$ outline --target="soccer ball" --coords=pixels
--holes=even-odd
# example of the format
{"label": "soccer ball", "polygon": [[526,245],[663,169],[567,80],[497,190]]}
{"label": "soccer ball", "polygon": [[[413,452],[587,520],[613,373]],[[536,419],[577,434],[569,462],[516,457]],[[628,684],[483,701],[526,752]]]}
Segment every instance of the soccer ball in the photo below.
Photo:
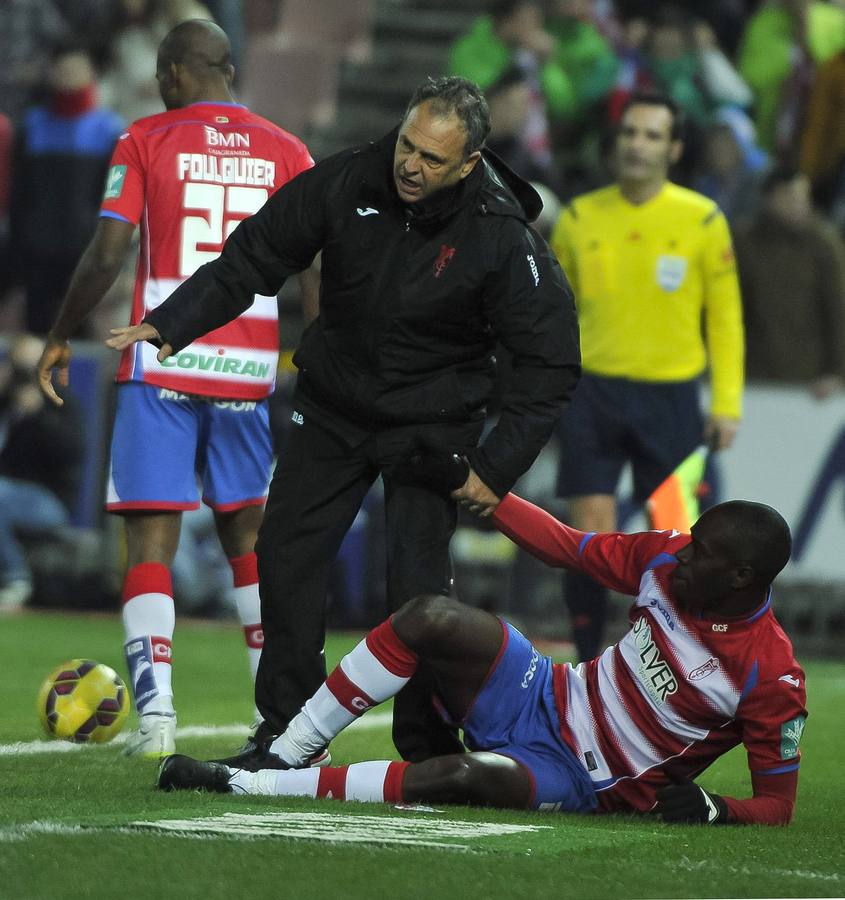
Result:
{"label": "soccer ball", "polygon": [[129,712],[129,698],[126,686],[118,674],[108,666],[87,659],[72,659],[57,667],[44,681],[38,693],[37,708],[42,726],[50,737],[81,743],[101,743],[111,740],[121,729]]}

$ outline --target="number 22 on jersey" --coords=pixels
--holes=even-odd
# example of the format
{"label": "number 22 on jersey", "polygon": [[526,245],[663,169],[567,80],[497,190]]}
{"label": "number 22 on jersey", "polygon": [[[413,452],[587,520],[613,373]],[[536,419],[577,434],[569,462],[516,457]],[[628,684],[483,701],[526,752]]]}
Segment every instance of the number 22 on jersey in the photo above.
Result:
{"label": "number 22 on jersey", "polygon": [[[268,199],[268,191],[264,188],[185,182],[182,207],[185,212],[181,221],[179,269],[181,277],[188,278],[202,265],[219,257],[224,242],[242,220],[258,211]],[[195,211],[201,214],[189,214]]]}

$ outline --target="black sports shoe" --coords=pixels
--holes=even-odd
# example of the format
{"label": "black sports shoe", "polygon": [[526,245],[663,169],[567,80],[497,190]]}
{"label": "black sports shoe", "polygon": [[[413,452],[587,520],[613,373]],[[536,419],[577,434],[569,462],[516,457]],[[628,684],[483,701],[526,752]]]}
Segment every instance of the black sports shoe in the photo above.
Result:
{"label": "black sports shoe", "polygon": [[159,770],[157,788],[169,791],[175,790],[196,789],[221,793],[231,793],[232,789],[228,783],[232,773],[227,766],[215,762],[198,760],[184,755],[174,754],[164,759]]}
{"label": "black sports shoe", "polygon": [[275,754],[270,752],[269,747],[275,739],[273,734],[262,735],[260,727],[256,733],[248,738],[244,746],[233,756],[214,760],[211,762],[232,768],[237,768],[252,772],[264,769],[279,769],[286,770],[292,768]]}
{"label": "black sports shoe", "polygon": [[[266,723],[262,723],[253,735],[249,736],[243,747],[232,757],[216,759],[213,762],[232,768],[238,768],[251,772],[267,769],[289,770],[293,767],[286,763],[275,753],[270,752],[270,747],[277,736],[267,730]],[[327,745],[314,754],[302,768],[317,767],[323,767],[331,764],[331,755]]]}

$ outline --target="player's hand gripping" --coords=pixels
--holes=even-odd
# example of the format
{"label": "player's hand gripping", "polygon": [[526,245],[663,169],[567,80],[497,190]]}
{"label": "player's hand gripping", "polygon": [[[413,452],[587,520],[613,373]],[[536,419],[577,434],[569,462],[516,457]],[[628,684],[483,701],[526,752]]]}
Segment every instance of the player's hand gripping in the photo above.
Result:
{"label": "player's hand gripping", "polygon": [[690,780],[666,786],[656,792],[657,804],[653,812],[662,816],[665,822],[680,823],[723,824],[728,822],[728,812],[727,805],[722,797],[706,791]]}
{"label": "player's hand gripping", "polygon": [[444,490],[462,506],[479,515],[483,518],[491,515],[501,499],[493,493],[474,471],[465,457],[459,454],[424,449],[416,453],[400,468],[415,481],[426,485],[434,490]]}
{"label": "player's hand gripping", "polygon": [[481,479],[470,466],[467,478],[462,487],[452,491],[451,497],[471,512],[477,514],[482,518],[486,518],[492,515],[501,500]]}
{"label": "player's hand gripping", "polygon": [[[115,350],[122,351],[134,343],[142,341],[161,342],[161,336],[154,327],[146,323],[142,323],[138,325],[110,329],[110,333],[115,336],[105,341],[106,345]],[[173,354],[172,346],[168,343],[163,343],[157,355],[157,361],[162,362]]]}
{"label": "player's hand gripping", "polygon": [[63,387],[67,387],[69,382],[68,369],[71,357],[71,349],[68,340],[60,340],[48,335],[45,345],[37,365],[37,374],[39,386],[44,395],[57,406],[62,406],[65,402],[56,392],[53,383],[53,369],[57,370],[56,378],[57,384]]}

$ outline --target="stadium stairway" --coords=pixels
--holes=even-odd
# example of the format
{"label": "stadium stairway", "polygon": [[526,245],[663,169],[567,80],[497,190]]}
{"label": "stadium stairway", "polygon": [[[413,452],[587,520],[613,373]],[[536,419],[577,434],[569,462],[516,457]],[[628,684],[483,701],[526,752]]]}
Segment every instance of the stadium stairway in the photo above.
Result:
{"label": "stadium stairway", "polygon": [[344,148],[376,139],[394,127],[402,116],[408,99],[416,86],[428,75],[438,76],[444,72],[449,49],[454,40],[466,31],[485,5],[481,0],[377,0],[372,23],[371,53],[368,60],[342,62],[339,73],[335,121],[324,127],[316,127],[306,132],[305,138],[315,158],[320,159]]}

